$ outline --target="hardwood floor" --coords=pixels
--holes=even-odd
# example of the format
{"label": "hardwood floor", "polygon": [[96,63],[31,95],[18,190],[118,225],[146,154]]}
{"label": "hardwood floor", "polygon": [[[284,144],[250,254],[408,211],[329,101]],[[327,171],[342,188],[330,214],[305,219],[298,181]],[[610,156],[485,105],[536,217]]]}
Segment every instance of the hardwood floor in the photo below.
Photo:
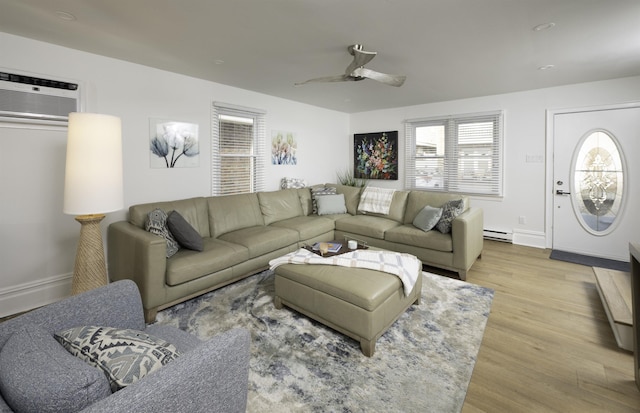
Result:
{"label": "hardwood floor", "polygon": [[633,353],[618,348],[595,286],[595,278],[591,267],[548,259],[550,251],[490,241],[486,241],[482,259],[476,262],[469,273],[466,281],[495,289],[495,297],[463,409],[464,413],[491,412],[640,412],[640,393],[635,384],[633,372]]}

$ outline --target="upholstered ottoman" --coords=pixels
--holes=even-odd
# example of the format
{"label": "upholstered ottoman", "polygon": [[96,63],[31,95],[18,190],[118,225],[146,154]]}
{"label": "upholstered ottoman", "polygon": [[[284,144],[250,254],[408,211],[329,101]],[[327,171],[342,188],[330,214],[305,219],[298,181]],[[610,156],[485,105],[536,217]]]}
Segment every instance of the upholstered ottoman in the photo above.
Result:
{"label": "upholstered ottoman", "polygon": [[422,286],[421,272],[409,296],[405,296],[401,280],[395,275],[370,269],[345,267],[329,265],[297,264],[284,264],[275,268],[275,293],[274,306],[279,309],[285,305],[323,324],[359,341],[363,355],[370,357],[374,354],[376,341],[399,317],[412,303],[419,304]]}

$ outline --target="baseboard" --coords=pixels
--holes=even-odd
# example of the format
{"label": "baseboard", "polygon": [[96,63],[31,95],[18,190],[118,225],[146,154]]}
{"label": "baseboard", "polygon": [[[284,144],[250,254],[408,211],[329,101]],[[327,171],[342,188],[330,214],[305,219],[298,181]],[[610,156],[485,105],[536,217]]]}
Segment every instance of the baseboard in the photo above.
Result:
{"label": "baseboard", "polygon": [[5,317],[23,312],[58,301],[69,296],[71,291],[72,277],[72,273],[48,277],[35,281],[0,289],[0,317]]}
{"label": "baseboard", "polygon": [[513,244],[533,247],[542,249],[546,248],[546,236],[544,232],[533,231],[521,230],[514,229],[513,234]]}

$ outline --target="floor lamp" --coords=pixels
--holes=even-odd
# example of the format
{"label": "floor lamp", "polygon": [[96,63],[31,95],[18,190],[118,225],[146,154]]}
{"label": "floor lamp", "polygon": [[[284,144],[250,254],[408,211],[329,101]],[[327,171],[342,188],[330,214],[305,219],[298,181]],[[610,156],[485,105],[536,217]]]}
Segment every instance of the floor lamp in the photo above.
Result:
{"label": "floor lamp", "polygon": [[101,229],[100,224],[106,213],[121,210],[123,205],[122,141],[121,136],[121,120],[117,117],[101,114],[73,112],[69,114],[63,213],[74,215],[81,226],[72,282],[72,295],[104,285],[108,282]]}

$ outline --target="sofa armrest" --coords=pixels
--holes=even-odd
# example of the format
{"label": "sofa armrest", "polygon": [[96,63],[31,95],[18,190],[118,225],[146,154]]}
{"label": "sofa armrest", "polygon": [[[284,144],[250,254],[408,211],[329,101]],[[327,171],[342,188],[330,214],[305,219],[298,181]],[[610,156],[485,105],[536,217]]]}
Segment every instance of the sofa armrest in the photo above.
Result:
{"label": "sofa armrest", "polygon": [[108,228],[107,239],[108,272],[111,280],[132,279],[138,286],[145,310],[152,309],[165,302],[166,246],[165,239],[133,225],[126,221],[120,221],[111,224]]}
{"label": "sofa armrest", "polygon": [[460,275],[466,277],[466,272],[481,254],[483,249],[483,209],[471,207],[452,221],[452,231],[453,253],[454,253],[453,262],[455,268],[465,269]]}
{"label": "sofa armrest", "polygon": [[133,384],[94,404],[83,411],[89,413],[110,412],[136,412],[140,413],[177,412],[181,411],[194,413],[203,412],[245,412],[247,405],[250,338],[249,331],[242,329],[234,329],[218,335],[205,342],[197,348],[182,355],[170,363]]}

